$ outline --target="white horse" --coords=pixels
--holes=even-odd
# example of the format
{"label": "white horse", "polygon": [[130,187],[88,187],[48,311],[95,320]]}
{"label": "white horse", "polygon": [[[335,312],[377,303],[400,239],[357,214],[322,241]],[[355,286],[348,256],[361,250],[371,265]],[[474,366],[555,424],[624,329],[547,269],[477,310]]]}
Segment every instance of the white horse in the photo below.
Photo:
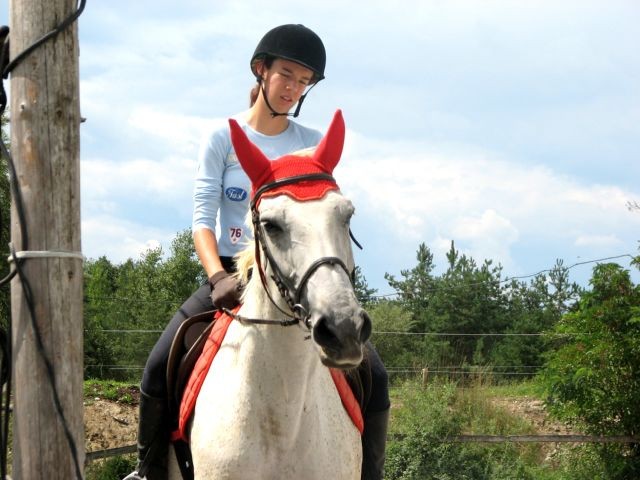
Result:
{"label": "white horse", "polygon": [[[370,320],[357,301],[349,276],[354,267],[350,241],[349,222],[354,210],[351,202],[340,194],[331,174],[340,157],[344,140],[344,123],[338,110],[325,137],[313,154],[288,156],[270,162],[251,142],[237,124],[230,122],[235,151],[254,188],[252,206],[256,251],[250,249],[239,258],[241,274],[247,281],[247,271],[252,267],[237,320],[231,323],[223,343],[206,377],[197,400],[190,431],[195,479],[267,479],[325,480],[360,479],[362,458],[360,434],[344,409],[327,367],[352,369],[362,361],[364,343],[372,332]],[[297,327],[252,323],[252,319],[279,319],[284,313],[299,322]],[[181,479],[175,463],[170,478]]]}

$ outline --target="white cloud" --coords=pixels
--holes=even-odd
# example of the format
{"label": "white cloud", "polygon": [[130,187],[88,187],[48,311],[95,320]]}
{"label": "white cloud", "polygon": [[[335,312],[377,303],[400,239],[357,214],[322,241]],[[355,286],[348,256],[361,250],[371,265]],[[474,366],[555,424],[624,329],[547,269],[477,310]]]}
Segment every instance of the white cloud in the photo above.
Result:
{"label": "white cloud", "polygon": [[183,201],[190,199],[195,169],[195,159],[190,159],[174,157],[168,157],[157,161],[141,158],[120,162],[102,159],[89,159],[81,163],[83,199],[90,202],[96,202],[132,199],[148,199],[149,206],[166,203],[170,204],[177,200]]}
{"label": "white cloud", "polygon": [[164,231],[147,225],[125,220],[121,217],[105,215],[100,215],[82,221],[81,227],[82,231],[82,247],[85,257],[95,259],[101,256],[105,256],[115,263],[123,262],[130,258],[139,259],[141,254],[151,248],[156,248],[162,244],[165,252],[169,241],[177,232]]}
{"label": "white cloud", "polygon": [[451,227],[451,237],[464,245],[468,245],[468,250],[473,253],[473,257],[478,260],[499,258],[504,266],[512,266],[510,247],[519,239],[518,229],[512,225],[511,221],[498,214],[493,209],[489,208],[479,216],[471,217],[463,216],[453,221]]}
{"label": "white cloud", "polygon": [[608,235],[586,235],[579,235],[575,240],[574,244],[579,247],[596,247],[600,248],[605,247],[619,247],[622,243],[618,237],[612,234]]}
{"label": "white cloud", "polygon": [[335,172],[343,191],[353,199],[357,209],[387,225],[390,245],[408,241],[423,241],[444,253],[454,239],[457,247],[477,260],[492,259],[509,268],[514,266],[513,249],[521,240],[531,244],[567,244],[585,248],[608,247],[629,248],[628,242],[620,241],[619,236],[631,239],[640,226],[640,215],[631,216],[625,206],[625,201],[639,195],[615,186],[583,183],[542,166],[529,166],[499,158],[493,153],[450,148],[438,150],[418,142],[384,142],[368,139],[350,130],[343,160]]}
{"label": "white cloud", "polygon": [[128,120],[129,126],[146,135],[153,138],[155,142],[161,142],[173,153],[177,152],[195,157],[200,142],[205,134],[215,128],[221,127],[226,123],[226,119],[215,119],[165,112],[149,106],[137,106],[132,111]]}
{"label": "white cloud", "polygon": [[193,180],[196,170],[198,145],[205,133],[215,126],[223,125],[224,119],[206,119],[193,116],[165,113],[149,107],[135,107],[130,114],[128,122],[130,135],[144,140],[149,155],[161,152],[160,156],[153,158],[143,157],[115,158],[108,156],[97,158],[84,158],[81,163],[83,199],[93,210],[115,212],[115,202],[125,203],[129,209],[133,199],[140,208],[156,208],[160,205],[170,205],[178,210],[185,212],[190,211]]}

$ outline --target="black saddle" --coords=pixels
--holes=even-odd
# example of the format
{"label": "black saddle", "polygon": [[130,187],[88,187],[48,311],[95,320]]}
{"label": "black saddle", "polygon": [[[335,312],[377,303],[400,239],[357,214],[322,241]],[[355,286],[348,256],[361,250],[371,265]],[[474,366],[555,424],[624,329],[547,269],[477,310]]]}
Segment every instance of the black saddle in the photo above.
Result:
{"label": "black saddle", "polygon": [[201,354],[214,322],[215,309],[190,317],[184,321],[178,330],[171,345],[168,362],[166,376],[169,405],[178,412],[184,389],[197,360]]}

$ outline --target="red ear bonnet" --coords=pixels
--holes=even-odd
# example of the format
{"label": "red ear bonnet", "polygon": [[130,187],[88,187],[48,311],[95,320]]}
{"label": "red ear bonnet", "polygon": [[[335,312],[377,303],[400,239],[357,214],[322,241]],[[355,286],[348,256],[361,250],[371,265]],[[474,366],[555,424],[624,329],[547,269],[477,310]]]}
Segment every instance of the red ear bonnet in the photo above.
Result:
{"label": "red ear bonnet", "polygon": [[[343,148],[345,135],[345,126],[341,111],[337,110],[326,134],[310,156],[291,154],[283,156],[273,161],[268,159],[257,146],[252,143],[237,122],[233,119],[229,119],[232,143],[238,159],[243,169],[250,178],[252,185],[252,198],[260,187],[269,183],[286,178],[300,175],[322,173],[331,175],[341,156]],[[320,199],[329,191],[339,189],[334,180],[306,180],[268,190],[261,196],[272,196],[284,193],[300,201]]]}

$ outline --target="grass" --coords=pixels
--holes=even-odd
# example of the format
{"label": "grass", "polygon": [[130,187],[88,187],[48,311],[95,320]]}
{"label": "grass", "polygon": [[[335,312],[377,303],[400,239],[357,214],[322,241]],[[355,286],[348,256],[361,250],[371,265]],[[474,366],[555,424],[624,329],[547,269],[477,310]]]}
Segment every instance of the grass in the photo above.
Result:
{"label": "grass", "polygon": [[494,397],[504,397],[508,398],[521,397],[527,397],[542,400],[544,399],[544,395],[543,388],[533,379],[531,380],[527,380],[520,382],[513,382],[505,384],[491,385],[492,384],[486,386],[487,395]]}
{"label": "grass", "polygon": [[88,465],[85,470],[85,480],[117,480],[123,478],[134,470],[136,464],[135,455],[124,455],[126,456],[114,457],[109,459],[93,462]]}
{"label": "grass", "polygon": [[[424,387],[418,380],[407,380],[391,389],[392,407],[388,447],[387,480],[450,479],[466,478],[477,480],[555,480],[601,478],[586,460],[593,457],[584,445],[532,443],[467,444],[443,442],[442,438],[464,434],[505,435],[537,434],[536,427],[527,419],[499,405],[495,399],[542,399],[542,393],[533,381],[494,385],[483,378],[464,383],[437,379]],[[582,473],[575,472],[577,458],[582,462]]]}
{"label": "grass", "polygon": [[114,380],[86,380],[84,383],[84,394],[85,398],[99,398],[127,404],[137,404],[139,401],[139,387],[130,383],[116,381]]}

